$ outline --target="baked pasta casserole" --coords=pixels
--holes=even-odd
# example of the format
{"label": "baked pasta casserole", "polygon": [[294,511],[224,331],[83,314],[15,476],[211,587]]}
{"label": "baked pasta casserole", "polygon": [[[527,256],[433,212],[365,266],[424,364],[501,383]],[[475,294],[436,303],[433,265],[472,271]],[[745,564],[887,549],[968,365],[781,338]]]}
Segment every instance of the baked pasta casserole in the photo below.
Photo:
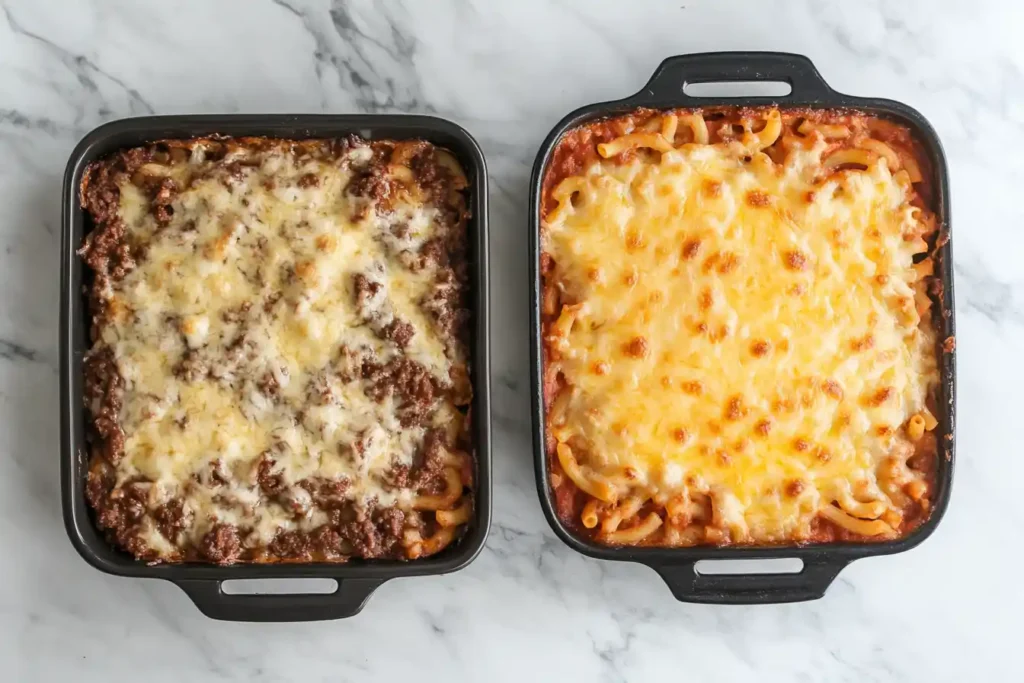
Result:
{"label": "baked pasta casserole", "polygon": [[78,252],[93,272],[88,294],[91,344],[84,361],[85,403],[90,416],[87,494],[100,528],[121,548],[148,562],[342,562],[354,558],[414,559],[436,553],[459,537],[472,515],[474,465],[468,411],[470,399],[466,176],[453,154],[425,142],[350,138],[300,141],[264,138],[211,138],[165,141],[121,152],[89,166],[79,192],[94,225]]}
{"label": "baked pasta casserole", "polygon": [[571,130],[555,146],[542,185],[540,254],[545,438],[556,513],[565,525],[601,544],[660,546],[793,544],[892,539],[907,534],[927,518],[935,479],[939,342],[932,327],[932,298],[940,292],[929,250],[936,240],[928,158],[907,127],[854,111],[720,108],[664,111],[641,110]]}

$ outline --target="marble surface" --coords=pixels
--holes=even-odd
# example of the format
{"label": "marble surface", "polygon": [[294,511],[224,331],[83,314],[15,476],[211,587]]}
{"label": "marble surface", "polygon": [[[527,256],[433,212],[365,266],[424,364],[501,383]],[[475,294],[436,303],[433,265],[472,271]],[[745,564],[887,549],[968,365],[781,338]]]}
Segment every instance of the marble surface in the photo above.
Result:
{"label": "marble surface", "polygon": [[[1014,502],[1024,477],[1017,395],[1024,380],[1024,218],[1020,145],[1024,128],[1024,15],[1021,3],[994,0],[909,2],[552,0],[334,3],[294,0],[155,2],[0,0],[0,347],[0,679],[7,681],[122,681],[145,671],[147,681],[405,680],[405,674],[447,681],[585,680],[884,681],[1022,680],[1016,648],[1024,626],[1024,590],[1018,574],[1024,513]],[[529,444],[526,215],[529,168],[542,137],[561,116],[578,105],[633,93],[666,55],[722,49],[784,50],[808,54],[835,88],[849,93],[897,98],[919,108],[938,128],[949,157],[954,207],[959,369],[959,461],[952,503],[944,523],[926,544],[904,555],[860,561],[846,568],[822,601],[785,606],[719,607],[679,604],[649,568],[588,560],[567,549],[548,529],[536,500]],[[134,115],[193,112],[423,112],[453,118],[482,142],[491,172],[495,521],[488,545],[474,565],[456,575],[389,582],[352,620],[314,624],[231,624],[206,620],[172,584],[105,577],[82,562],[64,537],[58,491],[57,322],[60,179],[67,156],[78,138],[103,121]]]}

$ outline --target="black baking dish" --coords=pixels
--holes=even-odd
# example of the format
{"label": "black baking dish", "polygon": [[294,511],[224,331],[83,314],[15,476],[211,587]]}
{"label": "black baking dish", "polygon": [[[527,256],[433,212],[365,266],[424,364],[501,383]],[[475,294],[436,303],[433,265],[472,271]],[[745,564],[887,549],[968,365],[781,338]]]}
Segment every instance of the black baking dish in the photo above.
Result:
{"label": "black baking dish", "polygon": [[[64,177],[61,258],[60,360],[61,364],[61,478],[64,521],[71,543],[88,563],[106,573],[122,576],[167,579],[182,588],[205,615],[217,619],[244,621],[298,621],[343,618],[359,612],[372,592],[386,580],[400,577],[443,574],[466,567],[481,551],[490,526],[492,477],[490,450],[487,173],[482,151],[469,133],[454,123],[433,117],[396,115],[220,115],[216,116],[164,116],[127,119],[106,124],[89,133],[72,152]],[[87,470],[83,400],[82,360],[88,344],[86,303],[82,294],[83,264],[75,253],[91,223],[80,206],[79,188],[84,170],[91,161],[115,151],[162,139],[190,138],[215,134],[230,136],[263,136],[294,139],[342,137],[354,133],[369,139],[424,139],[452,151],[462,163],[470,182],[472,298],[474,321],[472,330],[473,436],[476,453],[476,508],[466,536],[437,555],[414,561],[355,561],[345,564],[285,564],[218,566],[198,564],[148,565],[111,546],[98,530],[84,496],[84,477]],[[226,594],[220,587],[225,579],[335,578],[339,588],[332,594],[254,595]]]}
{"label": "black baking dish", "polygon": [[[546,138],[537,155],[531,181],[531,362],[533,437],[537,487],[544,513],[556,534],[574,550],[597,559],[639,562],[657,571],[679,601],[727,604],[777,603],[819,599],[844,566],[858,558],[902,552],[919,544],[935,530],[949,502],[954,460],[955,354],[940,352],[939,423],[939,449],[934,507],[930,518],[906,537],[889,542],[837,543],[822,545],[767,547],[621,548],[600,546],[574,534],[556,516],[552,502],[545,442],[544,408],[541,387],[541,362],[539,238],[543,175],[554,148],[565,132],[595,120],[625,114],[641,107],[655,109],[720,106],[766,106],[852,109],[881,116],[909,126],[926,148],[932,161],[935,188],[934,207],[942,235],[949,236],[950,214],[948,173],[940,141],[932,127],[920,113],[901,103],[889,100],[848,96],[832,90],[806,57],[786,53],[731,52],[684,55],[666,59],[639,93],[625,99],[581,107],[561,120]],[[781,97],[704,98],[684,95],[683,86],[694,83],[769,81],[790,83],[791,94]],[[699,560],[775,559],[798,558],[804,563],[800,573],[702,575],[694,567]],[[934,322],[939,340],[955,336],[951,244],[948,240],[938,251],[938,273],[943,289]]]}

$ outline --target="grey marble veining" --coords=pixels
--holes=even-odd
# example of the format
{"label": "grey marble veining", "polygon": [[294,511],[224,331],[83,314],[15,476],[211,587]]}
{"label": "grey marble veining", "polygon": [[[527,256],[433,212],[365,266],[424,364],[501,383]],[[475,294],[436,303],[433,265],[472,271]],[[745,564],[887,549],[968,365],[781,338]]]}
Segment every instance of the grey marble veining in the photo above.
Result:
{"label": "grey marble veining", "polygon": [[[449,681],[591,680],[894,681],[1021,680],[1017,649],[1024,622],[1024,591],[1018,578],[1024,513],[1018,501],[1024,472],[1018,415],[1024,376],[1024,210],[1021,202],[1024,126],[1024,4],[997,0],[833,1],[478,0],[325,2],[294,0],[191,2],[0,0],[0,330],[0,678],[5,681],[135,681],[140,671],[151,681],[405,680],[411,675]],[[569,550],[549,531],[536,501],[529,442],[526,247],[528,174],[536,149],[551,125],[576,106],[633,93],[668,54],[725,49],[783,50],[808,54],[833,86],[848,93],[896,98],[921,110],[940,131],[951,167],[957,296],[959,383],[958,468],[952,505],[942,526],[924,546],[904,555],[860,561],[846,568],[821,602],[767,607],[715,607],[678,604],[649,568],[588,560]],[[453,118],[481,140],[490,166],[494,364],[495,524],[486,549],[470,568],[452,576],[392,581],[377,591],[360,617],[335,623],[263,625],[207,621],[171,584],[106,577],[81,562],[63,535],[58,495],[57,322],[60,177],[74,142],[103,121],[134,115],[187,112],[421,112]]]}

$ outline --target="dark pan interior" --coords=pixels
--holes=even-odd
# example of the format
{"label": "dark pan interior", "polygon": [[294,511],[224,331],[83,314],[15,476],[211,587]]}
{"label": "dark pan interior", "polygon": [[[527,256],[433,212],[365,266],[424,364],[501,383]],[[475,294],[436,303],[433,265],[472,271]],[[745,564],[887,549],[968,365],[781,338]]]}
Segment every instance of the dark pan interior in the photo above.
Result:
{"label": "dark pan interior", "polygon": [[[459,570],[473,560],[483,547],[491,520],[491,470],[489,358],[487,176],[483,153],[470,134],[454,123],[428,116],[375,115],[170,116],[129,119],[106,124],[87,135],[72,153],[64,178],[61,259],[61,457],[62,499],[66,529],[73,545],[86,561],[101,571],[122,576],[161,578],[177,583],[206,615],[214,618],[247,621],[297,621],[342,618],[358,613],[371,593],[386,580],[398,577],[441,574]],[[355,561],[344,564],[297,564],[216,566],[203,564],[149,565],[110,545],[97,528],[84,496],[84,478],[87,468],[82,390],[82,357],[88,345],[85,301],[81,293],[85,268],[75,253],[90,225],[79,203],[78,190],[85,167],[92,161],[113,151],[161,139],[194,137],[212,134],[290,138],[338,137],[353,133],[372,139],[424,139],[451,150],[461,162],[470,180],[472,296],[474,319],[472,334],[473,436],[476,453],[476,510],[468,531],[460,541],[435,556],[413,561]],[[328,578],[337,580],[338,590],[331,594],[293,595],[229,595],[220,590],[223,579]]]}
{"label": "dark pan interior", "polygon": [[[542,508],[553,530],[567,545],[585,555],[599,559],[633,561],[652,567],[663,577],[677,599],[690,602],[744,604],[791,602],[820,598],[844,566],[858,558],[904,552],[924,541],[940,523],[949,501],[954,462],[955,354],[939,351],[940,369],[937,476],[933,510],[928,520],[904,538],[883,542],[764,547],[620,548],[601,546],[572,532],[554,514],[544,436],[544,409],[541,388],[541,354],[539,244],[540,212],[543,175],[554,147],[565,132],[595,120],[624,114],[641,107],[656,109],[721,106],[750,107],[764,106],[854,109],[907,125],[925,146],[933,164],[934,208],[942,234],[950,235],[949,181],[944,152],[934,129],[920,113],[904,104],[890,100],[854,97],[833,91],[806,57],[787,53],[729,52],[677,56],[665,59],[641,91],[625,99],[585,106],[569,114],[551,131],[538,152],[531,181],[530,243],[531,291],[531,367],[534,458],[537,486]],[[698,560],[792,558],[802,559],[805,568],[798,573],[702,575],[693,567]],[[780,81],[791,84],[791,94],[781,97],[692,97],[682,92],[686,83]],[[939,248],[937,274],[943,285],[942,298],[934,308],[937,339],[955,336],[951,240]]]}

